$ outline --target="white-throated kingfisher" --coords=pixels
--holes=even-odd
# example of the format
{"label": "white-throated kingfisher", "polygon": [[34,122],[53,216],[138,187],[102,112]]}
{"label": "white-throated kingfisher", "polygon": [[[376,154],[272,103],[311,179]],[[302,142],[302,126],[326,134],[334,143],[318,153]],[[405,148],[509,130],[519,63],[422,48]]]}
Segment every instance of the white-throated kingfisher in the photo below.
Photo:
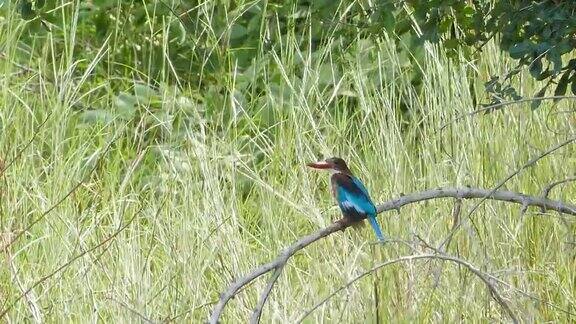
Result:
{"label": "white-throated kingfisher", "polygon": [[357,223],[367,218],[379,241],[384,242],[384,237],[376,218],[377,211],[375,206],[370,197],[366,188],[358,178],[354,176],[343,159],[336,157],[332,157],[324,161],[306,164],[311,168],[318,169],[327,170],[331,172],[331,181],[332,193],[338,204],[346,221]]}

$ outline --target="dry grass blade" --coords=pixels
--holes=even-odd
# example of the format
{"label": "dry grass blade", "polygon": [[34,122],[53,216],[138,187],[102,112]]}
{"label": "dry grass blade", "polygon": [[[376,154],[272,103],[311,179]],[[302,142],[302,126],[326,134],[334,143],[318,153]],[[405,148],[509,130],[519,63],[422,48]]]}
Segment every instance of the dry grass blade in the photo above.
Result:
{"label": "dry grass blade", "polygon": [[115,141],[118,139],[121,132],[119,132],[107,145],[101,153],[96,161],[93,166],[85,176],[80,180],[64,195],[55,203],[45,211],[39,216],[31,222],[22,230],[7,244],[6,248],[8,248],[16,242],[26,233],[33,227],[42,220],[55,209],[65,201],[84,183],[90,178],[97,169],[104,158],[107,155]]}

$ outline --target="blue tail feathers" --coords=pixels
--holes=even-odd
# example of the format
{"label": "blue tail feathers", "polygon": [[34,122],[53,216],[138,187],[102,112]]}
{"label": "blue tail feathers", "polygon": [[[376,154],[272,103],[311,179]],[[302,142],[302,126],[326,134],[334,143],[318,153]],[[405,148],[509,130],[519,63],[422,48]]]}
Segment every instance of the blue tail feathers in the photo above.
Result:
{"label": "blue tail feathers", "polygon": [[368,218],[369,222],[375,233],[375,234],[380,242],[384,242],[385,240],[380,227],[374,215],[370,215],[366,218]]}

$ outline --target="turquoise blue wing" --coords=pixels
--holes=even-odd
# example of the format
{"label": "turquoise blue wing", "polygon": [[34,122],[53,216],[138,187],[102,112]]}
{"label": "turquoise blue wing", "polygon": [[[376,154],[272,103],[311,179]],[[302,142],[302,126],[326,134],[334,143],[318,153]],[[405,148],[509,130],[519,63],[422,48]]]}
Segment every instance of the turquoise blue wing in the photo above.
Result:
{"label": "turquoise blue wing", "polygon": [[364,195],[370,199],[369,196],[368,190],[367,189],[361,181],[356,177],[352,176],[351,178],[354,184],[362,191]]}
{"label": "turquoise blue wing", "polygon": [[357,186],[353,185],[354,189],[346,185],[341,185],[337,184],[337,199],[340,207],[345,214],[351,214],[352,216],[359,215],[363,215],[365,217],[369,215],[375,215],[377,210],[367,194]]}

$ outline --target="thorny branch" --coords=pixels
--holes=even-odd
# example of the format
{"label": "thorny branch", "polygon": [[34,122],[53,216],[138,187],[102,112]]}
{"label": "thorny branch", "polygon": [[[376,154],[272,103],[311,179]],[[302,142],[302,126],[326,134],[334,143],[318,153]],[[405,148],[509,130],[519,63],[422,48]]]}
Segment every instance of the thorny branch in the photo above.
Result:
{"label": "thorny branch", "polygon": [[[404,206],[419,202],[435,199],[445,198],[468,199],[476,199],[504,201],[534,207],[538,207],[564,214],[576,216],[576,206],[559,201],[552,200],[542,197],[531,196],[510,191],[475,188],[439,188],[405,195],[377,206],[378,213],[393,210],[398,210]],[[352,224],[341,222],[335,222],[324,228],[301,238],[288,247],[275,259],[255,269],[251,272],[233,282],[221,295],[209,319],[209,323],[218,323],[226,305],[242,288],[261,276],[269,272],[275,271],[260,298],[258,305],[254,311],[252,318],[252,322],[258,322],[265,302],[282,270],[293,255],[313,243],[325,237],[350,226]],[[452,260],[445,256],[435,254],[431,254],[426,258],[433,258]]]}
{"label": "thorny branch", "polygon": [[[544,188],[542,192],[541,197],[546,198],[548,198],[549,195],[551,190],[556,187],[563,184],[570,182],[576,181],[576,176],[572,176],[567,178],[553,182],[548,185]],[[568,242],[565,243],[574,244],[574,233],[571,231],[569,231],[569,235]],[[567,222],[563,219],[564,224],[569,228],[571,228],[570,227]],[[545,210],[544,208],[540,208],[542,213],[544,214]]]}
{"label": "thorny branch", "polygon": [[551,183],[544,188],[541,195],[544,198],[548,198],[549,195],[551,190],[557,186],[570,182],[576,181],[576,176],[573,176]]}
{"label": "thorny branch", "polygon": [[[539,161],[545,157],[559,150],[576,141],[576,136],[573,136],[562,142],[557,144],[536,156],[535,156],[519,168],[510,174],[489,191],[488,194],[483,197],[477,197],[481,199],[471,208],[471,209],[467,214],[465,219],[471,219],[472,214],[480,207],[482,203],[489,199],[489,195],[490,196],[504,186],[509,180],[513,178],[519,174],[524,170],[534,165]],[[453,228],[449,235],[449,237],[462,226],[464,219],[458,225]],[[525,213],[527,208],[530,204],[525,200],[520,202]],[[444,247],[448,240],[445,240],[440,246],[441,248]]]}

